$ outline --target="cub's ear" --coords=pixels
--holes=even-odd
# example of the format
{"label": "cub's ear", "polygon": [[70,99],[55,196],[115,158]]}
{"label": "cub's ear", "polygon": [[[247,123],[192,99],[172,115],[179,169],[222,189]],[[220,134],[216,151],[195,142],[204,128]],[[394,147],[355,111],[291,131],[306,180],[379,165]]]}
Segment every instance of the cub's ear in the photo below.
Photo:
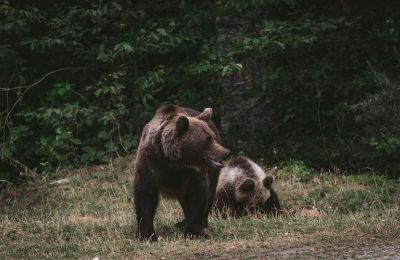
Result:
{"label": "cub's ear", "polygon": [[189,128],[189,121],[187,117],[185,116],[181,116],[177,119],[176,124],[176,132],[177,136],[182,136]]}
{"label": "cub's ear", "polygon": [[239,187],[239,190],[243,192],[249,192],[253,190],[255,186],[255,185],[254,181],[250,179],[247,179],[241,183]]}
{"label": "cub's ear", "polygon": [[212,108],[205,108],[203,112],[196,116],[197,119],[205,121],[205,122],[209,122],[211,120],[212,112]]}
{"label": "cub's ear", "polygon": [[273,181],[273,177],[270,175],[266,177],[265,178],[263,181],[264,188],[265,186],[267,189],[271,189],[271,188]]}

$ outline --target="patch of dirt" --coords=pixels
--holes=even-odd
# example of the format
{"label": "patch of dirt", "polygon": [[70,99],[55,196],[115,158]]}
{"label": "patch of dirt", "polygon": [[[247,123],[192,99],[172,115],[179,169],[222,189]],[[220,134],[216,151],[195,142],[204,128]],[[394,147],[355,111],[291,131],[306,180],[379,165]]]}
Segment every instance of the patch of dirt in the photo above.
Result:
{"label": "patch of dirt", "polygon": [[400,259],[400,238],[389,241],[365,241],[359,244],[356,243],[344,245],[334,245],[312,246],[303,246],[283,249],[266,252],[265,255],[261,255],[256,258],[263,259],[276,259],[274,258],[283,259],[287,258],[294,259],[308,259],[312,258],[323,259]]}
{"label": "patch of dirt", "polygon": [[329,241],[321,241],[311,245],[303,245],[296,242],[291,242],[287,241],[286,246],[273,245],[272,243],[264,244],[264,242],[250,241],[238,241],[222,243],[219,247],[207,246],[200,250],[195,248],[191,251],[175,252],[170,252],[173,257],[163,256],[167,259],[175,259],[179,258],[188,259],[230,259],[299,259],[389,259],[400,259],[400,238],[382,238],[376,239],[372,237],[365,238],[345,238],[341,241],[332,243]]}

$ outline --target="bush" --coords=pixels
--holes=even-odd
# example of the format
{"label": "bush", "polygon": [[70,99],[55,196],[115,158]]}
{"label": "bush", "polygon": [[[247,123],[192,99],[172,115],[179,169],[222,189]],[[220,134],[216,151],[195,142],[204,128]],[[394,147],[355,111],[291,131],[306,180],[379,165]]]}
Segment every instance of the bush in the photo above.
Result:
{"label": "bush", "polygon": [[123,0],[101,2],[81,1],[54,3],[46,1],[27,2],[0,0],[1,33],[0,55],[2,59],[0,85],[5,87],[0,90],[2,94],[0,100],[2,143],[0,153],[1,160],[0,171],[5,177],[18,176],[21,167],[26,167],[35,171],[51,170],[58,166],[71,167],[101,162],[113,155],[131,153],[137,145],[144,124],[153,114],[156,108],[162,103],[171,102],[200,109],[206,106],[214,106],[218,98],[215,94],[216,78],[229,64],[215,55],[212,38],[215,34],[213,17],[209,2],[153,1],[135,2]]}
{"label": "bush", "polygon": [[[259,72],[248,67],[244,61],[249,59],[259,62],[262,78],[253,82],[254,88],[248,95],[256,96],[259,103],[273,111],[274,127],[261,129],[262,139],[258,146],[246,152],[256,157],[264,156],[268,161],[294,159],[315,167],[344,168],[376,167],[381,170],[399,168],[395,164],[399,154],[398,82],[400,18],[397,1],[388,1],[383,5],[368,1],[353,1],[353,12],[345,16],[338,1],[290,0],[241,1],[235,0],[222,2],[202,1],[129,1],[125,0],[103,1],[34,2],[0,0],[0,128],[2,138],[0,152],[0,179],[16,178],[22,173],[50,171],[57,167],[73,167],[102,162],[112,156],[133,152],[138,142],[143,125],[150,119],[158,105],[169,102],[198,109],[210,106],[216,108],[216,116],[221,101],[219,84],[224,76],[241,68],[250,76]],[[228,54],[217,52],[218,32],[214,22],[219,15],[241,20],[233,47]]]}
{"label": "bush", "polygon": [[399,6],[395,0],[381,5],[368,1],[359,2],[351,1],[354,5],[353,12],[348,15],[344,14],[338,1],[267,1],[267,14],[257,11],[261,9],[259,2],[253,8],[254,17],[247,17],[247,23],[236,37],[234,49],[231,54],[235,60],[256,60],[260,65],[259,70],[245,66],[244,70],[250,74],[248,78],[256,78],[257,73],[262,75],[261,79],[251,82],[255,86],[247,95],[256,97],[260,107],[273,112],[273,125],[260,130],[262,137],[257,136],[259,146],[252,150],[254,156],[261,153],[270,160],[286,160],[290,158],[306,162],[314,167],[335,169],[339,168],[350,169],[369,167],[395,171],[399,142],[398,116],[400,112],[398,104],[398,86],[399,57],[398,38],[400,34],[400,15],[393,10]]}

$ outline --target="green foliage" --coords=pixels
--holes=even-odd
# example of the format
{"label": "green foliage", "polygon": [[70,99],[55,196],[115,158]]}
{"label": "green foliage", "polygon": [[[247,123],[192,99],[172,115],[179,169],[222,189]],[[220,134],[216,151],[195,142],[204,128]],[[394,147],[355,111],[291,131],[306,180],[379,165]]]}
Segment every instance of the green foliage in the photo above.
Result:
{"label": "green foliage", "polygon": [[124,0],[92,2],[79,2],[51,3],[43,0],[28,4],[23,1],[12,1],[0,0],[0,58],[0,85],[6,87],[0,91],[1,131],[2,139],[0,153],[1,160],[0,173],[7,178],[18,175],[19,169],[11,170],[17,161],[38,172],[60,166],[79,166],[104,161],[110,156],[132,152],[136,146],[145,122],[149,120],[158,106],[167,102],[177,103],[199,109],[214,105],[218,98],[214,89],[217,83],[217,77],[232,68],[229,61],[217,57],[215,43],[214,17],[210,2],[153,1],[133,2]]}
{"label": "green foliage", "polygon": [[371,157],[377,165],[382,165],[387,164],[396,166],[397,159],[400,155],[400,117],[399,113],[400,109],[400,80],[396,78],[395,80],[390,79],[385,73],[379,73],[372,69],[371,76],[373,81],[378,87],[376,92],[370,94],[363,100],[351,106],[352,111],[356,114],[355,121],[363,130],[364,135],[361,139],[363,145],[374,147]]}
{"label": "green foliage", "polygon": [[332,207],[329,209],[333,211],[346,212],[355,212],[360,210],[375,209],[384,210],[385,203],[393,203],[394,201],[392,194],[393,189],[392,185],[389,193],[388,188],[390,187],[384,186],[375,186],[370,189],[356,189],[344,190],[339,187],[325,187],[314,191],[310,193],[306,199],[307,202],[316,204],[319,206],[323,207],[324,204],[328,204]]}
{"label": "green foliage", "polygon": [[305,165],[304,162],[300,161],[290,161],[287,166],[284,167],[284,172],[290,176],[296,177],[297,178],[301,181],[309,181],[312,177],[316,175],[315,171],[314,171]]}
{"label": "green foliage", "polygon": [[[236,38],[232,58],[238,60],[254,59],[259,63],[261,68],[245,68],[251,74],[262,74],[262,78],[252,83],[256,86],[247,94],[257,98],[257,103],[274,113],[273,127],[262,129],[264,138],[262,144],[253,151],[256,154],[263,153],[271,160],[293,158],[304,161],[313,166],[334,168],[363,167],[372,167],[397,171],[399,166],[396,161],[399,155],[399,86],[398,81],[399,57],[398,37],[400,33],[400,15],[394,11],[398,6],[397,1],[390,1],[384,5],[378,5],[369,0],[362,3],[354,2],[352,14],[344,16],[339,1],[310,1],[258,1],[252,5],[243,6],[254,17],[246,17],[246,22]],[[258,11],[266,4],[267,14]],[[264,152],[275,150],[275,154]],[[268,63],[268,68],[261,66]]]}
{"label": "green foliage", "polygon": [[[392,0],[380,6],[371,1],[355,1],[352,14],[344,15],[339,1],[296,0],[164,1],[75,1],[61,2],[37,1],[33,2],[0,0],[0,133],[2,137],[0,151],[0,175],[6,179],[19,176],[22,167],[40,172],[60,166],[86,165],[103,161],[112,156],[133,152],[138,142],[143,126],[151,117],[158,106],[168,102],[200,109],[211,106],[218,109],[221,100],[219,86],[223,77],[239,70],[262,77],[253,82],[254,88],[248,95],[257,97],[258,103],[273,111],[274,125],[260,130],[264,138],[253,151],[255,156],[265,155],[267,161],[295,159],[317,167],[376,167],[380,169],[395,169],[400,147],[399,128],[398,85],[400,17],[397,11],[398,3]],[[229,17],[240,21],[230,53],[218,53],[218,38],[217,17]],[[256,60],[260,70],[246,66],[246,60]],[[269,155],[271,150],[277,151],[274,156]]]}

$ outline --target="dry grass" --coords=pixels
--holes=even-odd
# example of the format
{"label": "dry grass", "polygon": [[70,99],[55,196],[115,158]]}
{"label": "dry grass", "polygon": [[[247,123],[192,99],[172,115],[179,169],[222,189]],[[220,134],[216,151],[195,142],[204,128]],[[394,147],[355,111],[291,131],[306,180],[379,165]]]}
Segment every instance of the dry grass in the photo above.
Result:
{"label": "dry grass", "polygon": [[[165,199],[161,200],[156,219],[156,229],[163,240],[155,243],[141,243],[134,238],[134,221],[132,197],[132,177],[129,172],[130,161],[121,159],[104,166],[59,173],[57,179],[68,178],[68,182],[62,185],[49,185],[50,180],[44,179],[19,188],[9,186],[0,203],[0,258],[53,258],[111,258],[132,257],[145,259],[210,258],[230,259],[235,258],[260,258],[283,249],[291,248],[339,246],[371,242],[389,244],[395,241],[400,242],[400,215],[399,202],[400,192],[399,183],[371,174],[336,176],[325,173],[318,174],[298,163],[294,163],[275,172],[276,180],[275,187],[286,210],[285,215],[275,218],[260,216],[225,220],[211,217],[209,231],[211,240],[188,240],[183,238],[182,232],[172,226],[183,216],[177,202]],[[304,214],[305,210],[313,210],[313,215]]]}

